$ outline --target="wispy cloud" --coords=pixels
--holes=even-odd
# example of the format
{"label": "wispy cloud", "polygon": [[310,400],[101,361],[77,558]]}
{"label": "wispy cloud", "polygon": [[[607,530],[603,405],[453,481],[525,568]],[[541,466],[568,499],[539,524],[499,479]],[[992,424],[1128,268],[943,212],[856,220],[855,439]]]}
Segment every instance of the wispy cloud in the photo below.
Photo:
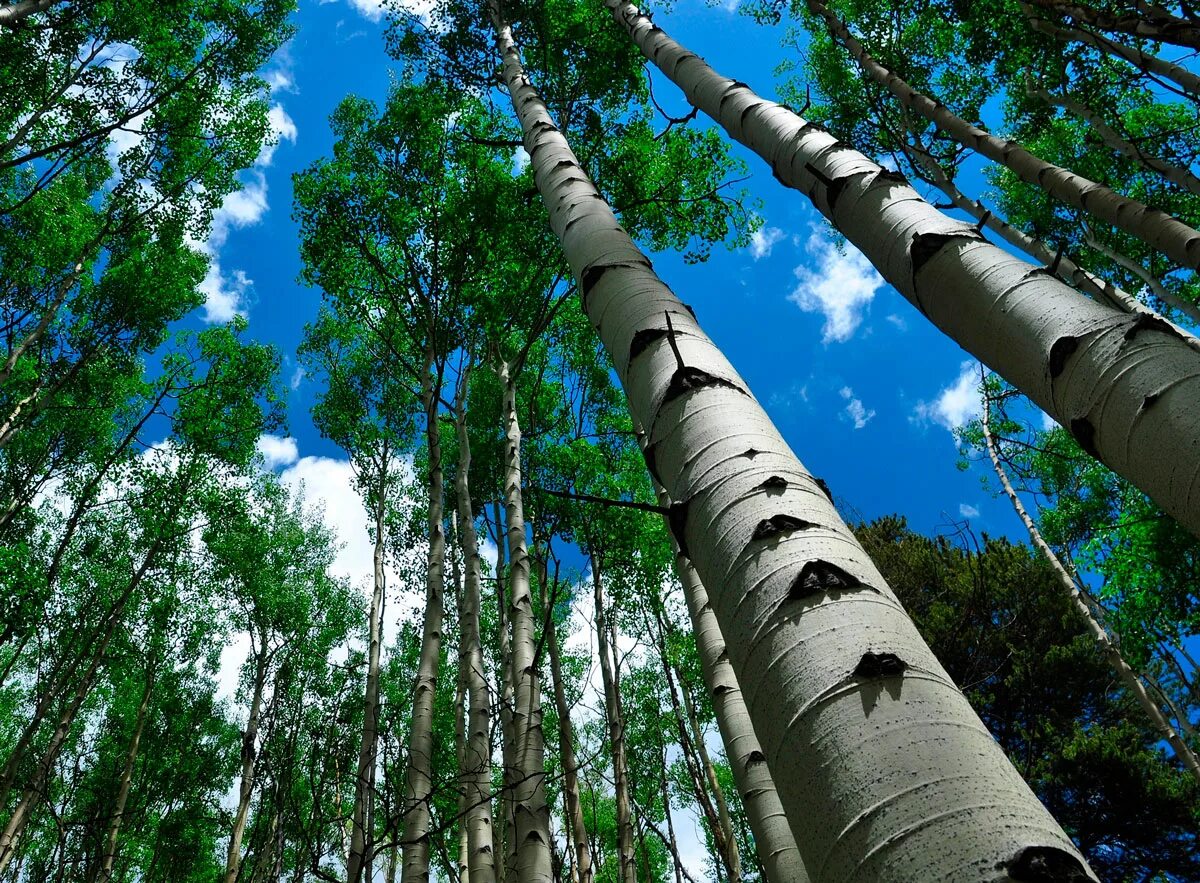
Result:
{"label": "wispy cloud", "polygon": [[918,401],[912,419],[916,422],[934,422],[951,431],[961,427],[981,414],[981,405],[978,390],[980,383],[980,364],[972,360],[961,362],[959,373],[953,382],[942,389],[933,401]]}
{"label": "wispy cloud", "polygon": [[980,510],[976,507],[965,503],[960,503],[959,508],[959,512],[962,517],[967,519],[978,518],[980,514]]}
{"label": "wispy cloud", "polygon": [[856,430],[864,428],[871,419],[876,415],[876,411],[872,409],[868,410],[860,399],[854,396],[853,389],[845,385],[839,392],[840,396],[847,402],[845,412],[851,420]]}
{"label": "wispy cloud", "polygon": [[788,299],[807,312],[819,312],[824,316],[823,343],[844,342],[851,338],[863,320],[864,313],[877,292],[886,283],[866,258],[849,243],[840,249],[828,239],[821,229],[815,229],[807,244],[808,261],[794,270],[799,283]]}
{"label": "wispy cloud", "polygon": [[750,249],[751,257],[756,261],[769,256],[775,245],[785,237],[784,231],[776,227],[764,226],[755,231],[751,236]]}

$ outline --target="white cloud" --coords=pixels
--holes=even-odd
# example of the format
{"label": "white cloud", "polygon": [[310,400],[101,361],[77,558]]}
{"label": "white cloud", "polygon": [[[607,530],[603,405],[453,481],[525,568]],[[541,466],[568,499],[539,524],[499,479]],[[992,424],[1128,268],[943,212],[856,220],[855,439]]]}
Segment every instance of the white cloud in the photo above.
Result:
{"label": "white cloud", "polygon": [[1052,417],[1044,412],[1041,412],[1041,426],[1042,430],[1047,431],[1060,427],[1060,424]]}
{"label": "white cloud", "polygon": [[512,169],[513,176],[520,176],[530,164],[530,156],[523,146],[518,146],[514,151]]}
{"label": "white cloud", "polygon": [[295,61],[291,51],[292,45],[290,40],[279,48],[273,55],[271,65],[263,75],[273,93],[297,93],[298,89],[295,78]]}
{"label": "white cloud", "polygon": [[919,401],[913,415],[917,422],[933,421],[950,430],[956,429],[981,415],[981,404],[978,389],[981,380],[979,364],[972,360],[961,362],[958,377],[948,386],[943,388],[933,402]]}
{"label": "white cloud", "polygon": [[279,145],[286,141],[295,145],[298,137],[298,130],[295,123],[283,107],[279,104],[275,104],[270,107],[268,114],[271,136],[270,141],[263,146],[256,161],[256,165],[261,168],[269,167],[273,163],[274,155]]}
{"label": "white cloud", "polygon": [[753,232],[751,237],[750,252],[753,259],[757,261],[770,255],[775,245],[785,237],[784,231],[775,227],[765,226]]}
{"label": "white cloud", "polygon": [[292,390],[297,390],[301,384],[306,374],[305,369],[301,366],[297,366],[290,378],[289,385]]}
{"label": "white cloud", "polygon": [[887,322],[891,324],[901,332],[906,331],[908,327],[906,320],[902,317],[896,314],[890,314],[885,317]]}
{"label": "white cloud", "polygon": [[811,260],[794,271],[800,283],[788,299],[807,312],[819,312],[824,315],[823,343],[844,342],[850,339],[862,321],[865,310],[885,282],[862,254],[848,243],[842,252],[816,228],[806,245]]}
{"label": "white cloud", "polygon": [[862,401],[855,397],[852,389],[847,386],[842,388],[839,393],[841,397],[847,401],[845,410],[852,421],[856,430],[864,428],[871,419],[876,415],[876,411],[866,409]]}
{"label": "white cloud", "polygon": [[296,439],[267,434],[260,437],[256,444],[256,449],[263,456],[265,467],[269,470],[274,470],[280,466],[290,466],[296,463],[299,458],[298,448]]}
{"label": "white cloud", "polygon": [[235,270],[230,277],[224,274],[218,261],[214,259],[210,262],[208,273],[197,288],[205,295],[204,312],[204,321],[210,324],[224,323],[229,321],[236,315],[244,315],[248,307],[248,295],[253,286],[253,282],[243,270]]}
{"label": "white cloud", "polygon": [[970,519],[979,517],[980,511],[977,507],[964,503],[960,503],[959,508],[960,515],[964,518]]}

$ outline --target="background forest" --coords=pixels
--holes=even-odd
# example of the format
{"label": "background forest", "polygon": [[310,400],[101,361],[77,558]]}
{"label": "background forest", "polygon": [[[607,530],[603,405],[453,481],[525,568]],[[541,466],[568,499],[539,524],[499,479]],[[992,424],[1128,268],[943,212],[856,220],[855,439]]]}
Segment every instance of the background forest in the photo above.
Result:
{"label": "background forest", "polygon": [[17,0],[0,3],[0,572],[0,881],[396,881],[628,883],[922,881],[1200,881],[1200,805],[1200,340],[1200,15],[1186,2],[871,0],[677,0],[642,12],[622,0]]}

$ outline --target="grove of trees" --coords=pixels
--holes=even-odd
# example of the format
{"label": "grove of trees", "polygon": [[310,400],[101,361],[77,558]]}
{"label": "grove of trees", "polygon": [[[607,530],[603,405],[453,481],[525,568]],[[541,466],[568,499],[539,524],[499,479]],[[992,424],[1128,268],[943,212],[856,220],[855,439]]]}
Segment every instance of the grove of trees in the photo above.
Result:
{"label": "grove of trees", "polygon": [[[712,67],[625,0],[390,0],[385,39],[396,68],[383,101],[348,94],[331,116],[332,150],[292,177],[302,282],[321,296],[295,357],[317,390],[311,422],[348,463],[359,520],[337,524],[267,466],[262,444],[285,430],[284,353],[254,338],[248,320],[199,324],[215,214],[273,140],[265,64],[291,36],[295,0],[14,0],[0,10],[0,567],[0,881],[739,883],[1200,881],[1200,340],[1200,72],[1200,16],[1187,2],[1018,0],[747,0],[742,13],[790,28],[780,104]],[[761,225],[743,175],[761,159],[934,326],[981,361],[981,417],[957,430],[960,459],[1015,509],[1013,536],[921,536],[899,515],[866,521],[808,470],[690,308],[657,274],[650,255],[681,252],[689,263],[747,245]],[[367,538],[369,586],[335,575],[340,533]],[[693,112],[671,117],[661,91],[674,85]]]}

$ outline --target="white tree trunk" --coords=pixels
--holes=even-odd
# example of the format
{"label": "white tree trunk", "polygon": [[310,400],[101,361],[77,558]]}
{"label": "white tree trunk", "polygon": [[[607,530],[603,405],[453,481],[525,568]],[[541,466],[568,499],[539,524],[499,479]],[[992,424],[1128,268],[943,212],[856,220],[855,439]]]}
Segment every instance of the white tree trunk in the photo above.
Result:
{"label": "white tree trunk", "polygon": [[443,523],[444,494],[438,414],[439,391],[435,387],[428,359],[422,382],[422,399],[425,408],[429,479],[428,486],[428,516],[429,546],[426,571],[426,600],[422,638],[414,696],[403,809],[404,815],[404,839],[401,883],[426,883],[430,878],[430,842],[433,742],[433,716],[442,636],[443,614],[445,537]]}
{"label": "white tree trunk", "polygon": [[516,409],[515,381],[506,362],[500,362],[498,372],[503,389],[503,415],[506,437],[504,448],[504,484],[510,594],[509,603],[513,688],[512,732],[509,736],[512,768],[506,772],[514,809],[513,840],[515,848],[515,875],[519,883],[552,883],[553,873],[550,846],[550,812],[545,793],[545,766],[540,679],[535,660],[535,631],[523,502],[520,457],[521,432]]}
{"label": "white tree trunk", "polygon": [[19,0],[19,1],[0,7],[0,25],[12,26],[34,14],[44,11],[64,1],[62,0]]}
{"label": "white tree trunk", "polygon": [[767,883],[807,883],[808,878],[760,745],[754,732],[736,676],[726,654],[724,642],[704,588],[689,560],[681,555],[676,557],[676,570],[682,584],[696,641],[706,688],[712,700],[723,743],[765,873]]}
{"label": "white tree trunk", "polygon": [[101,864],[97,879],[103,883],[112,879],[120,830],[123,823],[134,770],[154,683],[153,671],[147,671],[147,682],[135,716],[134,729],[123,768],[106,838]]}
{"label": "white tree trunk", "polygon": [[1172,725],[1157,704],[1149,695],[1139,675],[1131,668],[1103,625],[1093,614],[1076,581],[1044,539],[1011,483],[1001,461],[990,427],[990,400],[984,392],[981,422],[986,447],[995,472],[1007,497],[1026,529],[1033,544],[1049,564],[1080,615],[1084,620],[1098,648],[1105,657],[1124,686],[1134,697],[1160,735],[1171,747],[1176,757],[1191,774],[1200,780],[1200,761]]}
{"label": "white tree trunk", "polygon": [[252,697],[246,729],[242,735],[241,756],[242,765],[239,789],[239,798],[227,852],[224,883],[236,883],[241,863],[241,845],[247,822],[255,784],[257,751],[256,744],[260,722],[268,661],[268,653],[265,634],[261,639],[255,664],[255,673]]}
{"label": "white tree trunk", "polygon": [[[1006,167],[1023,180],[1040,188],[1059,201],[1087,212],[1145,242],[1185,268],[1200,269],[1200,231],[1161,211],[1119,194],[1100,183],[1091,181],[1066,169],[1042,160],[1015,141],[994,136],[956,115],[945,105],[913,89],[908,83],[876,61],[854,37],[839,17],[818,0],[806,0],[808,9],[825,20],[830,32],[853,56],[864,73],[893,94],[904,107],[921,115],[961,144]],[[611,5],[620,0],[605,0]]]}
{"label": "white tree trunk", "polygon": [[1064,880],[1094,880],[1073,844],[1032,794],[931,652],[816,480],[803,468],[742,381],[685,307],[656,275],[584,172],[522,68],[510,31],[497,21],[496,33],[505,84],[522,127],[525,145],[553,227],[582,292],[586,314],[597,330],[627,394],[632,415],[648,431],[647,465],[673,501],[673,530],[707,587],[754,725],[809,874],[818,883],[943,880],[964,883],[1021,880],[1050,867]]}
{"label": "white tree trunk", "polygon": [[644,54],[683,90],[690,102],[713,117],[734,138],[765,158],[783,183],[808,195],[823,214],[937,327],[1027,395],[1076,437],[1083,448],[1142,490],[1193,533],[1200,535],[1200,384],[1200,354],[1175,330],[1150,316],[1119,313],[1094,302],[1058,280],[986,241],[972,226],[944,217],[901,179],[785,107],[758,97],[744,84],[722,77],[622,0],[604,0]]}
{"label": "white tree trunk", "polygon": [[462,774],[467,811],[464,822],[468,838],[468,862],[471,883],[496,883],[493,824],[491,805],[492,776],[490,731],[490,698],[481,646],[480,613],[482,586],[482,568],[469,485],[471,457],[470,442],[466,424],[464,384],[459,396],[459,411],[456,417],[458,448],[458,462],[455,480],[459,541],[465,568],[465,601],[460,623],[460,639],[467,649],[460,664],[464,665],[468,697],[467,730]]}

